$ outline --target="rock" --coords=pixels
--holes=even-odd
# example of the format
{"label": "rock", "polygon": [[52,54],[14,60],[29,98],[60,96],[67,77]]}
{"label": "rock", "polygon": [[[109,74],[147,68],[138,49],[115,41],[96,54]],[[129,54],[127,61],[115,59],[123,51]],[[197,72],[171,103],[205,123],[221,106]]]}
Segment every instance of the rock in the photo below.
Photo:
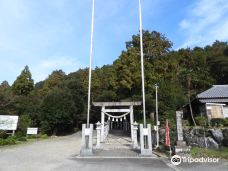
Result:
{"label": "rock", "polygon": [[224,146],[228,146],[228,129],[223,129],[223,131],[222,131],[224,139],[223,140],[223,144]]}
{"label": "rock", "polygon": [[197,143],[198,147],[205,148],[206,146],[207,138],[202,137],[198,137],[196,138],[197,140],[196,145]]}
{"label": "rock", "polygon": [[213,138],[217,143],[221,145],[224,138],[223,134],[221,129],[211,129],[209,130]]}
{"label": "rock", "polygon": [[203,137],[204,135],[204,130],[203,129],[195,128],[197,129],[193,129],[193,134],[199,137]]}
{"label": "rock", "polygon": [[203,136],[207,137],[210,137],[211,135],[209,131],[205,129],[201,128],[194,128],[193,130],[193,134],[199,137],[205,137]]}
{"label": "rock", "polygon": [[219,148],[219,144],[212,138],[211,137],[207,137],[206,140],[208,149],[209,148],[214,148],[218,149]]}

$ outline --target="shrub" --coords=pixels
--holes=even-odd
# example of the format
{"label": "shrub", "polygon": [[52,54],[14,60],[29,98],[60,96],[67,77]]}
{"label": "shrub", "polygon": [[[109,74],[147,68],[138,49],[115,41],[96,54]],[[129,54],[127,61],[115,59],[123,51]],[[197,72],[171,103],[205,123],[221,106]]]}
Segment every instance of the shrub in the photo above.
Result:
{"label": "shrub", "polygon": [[224,126],[228,126],[228,118],[225,118],[224,121]]}
{"label": "shrub", "polygon": [[5,132],[7,131],[0,130],[0,138],[2,139],[6,139],[9,135]]}
{"label": "shrub", "polygon": [[213,118],[212,120],[211,118],[210,124],[211,122],[211,126],[224,126],[225,122],[225,119],[221,118]]}
{"label": "shrub", "polygon": [[30,117],[28,116],[30,115],[23,115],[21,116],[20,116],[18,124],[18,129],[23,133],[21,134],[26,135],[27,128],[30,126],[32,121]]}
{"label": "shrub", "polygon": [[182,123],[184,127],[186,126],[190,126],[190,124],[188,120],[183,120]]}
{"label": "shrub", "polygon": [[16,141],[27,141],[26,137],[20,137],[16,139],[18,140]]}
{"label": "shrub", "polygon": [[11,145],[16,144],[16,137],[14,136],[9,136],[8,138],[4,139],[0,139],[0,145]]}
{"label": "shrub", "polygon": [[203,116],[197,116],[196,118],[195,116],[195,121],[197,125],[202,126],[206,126],[207,124],[207,118]]}
{"label": "shrub", "polygon": [[15,134],[16,137],[19,138],[26,136],[24,135],[26,134],[21,131],[17,131]]}

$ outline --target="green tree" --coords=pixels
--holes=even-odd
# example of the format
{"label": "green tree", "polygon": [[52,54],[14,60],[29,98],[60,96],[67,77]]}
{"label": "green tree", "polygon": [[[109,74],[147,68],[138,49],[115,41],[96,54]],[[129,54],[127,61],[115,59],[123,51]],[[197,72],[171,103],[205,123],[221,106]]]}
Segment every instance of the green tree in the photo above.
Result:
{"label": "green tree", "polygon": [[75,125],[75,121],[77,120],[77,115],[81,112],[79,107],[78,109],[76,104],[81,104],[80,102],[80,98],[76,99],[79,101],[75,101],[75,99],[69,91],[70,90],[64,89],[55,89],[48,93],[48,94],[44,99],[41,105],[41,127],[43,132],[50,134],[57,134],[71,131]]}
{"label": "green tree", "polygon": [[24,66],[26,67],[23,69],[21,73],[14,82],[12,86],[13,93],[17,95],[28,95],[34,88],[34,79],[33,81],[32,76],[28,66]]}
{"label": "green tree", "polygon": [[[163,56],[167,54],[172,46],[173,45],[171,41],[166,38],[165,35],[155,31],[149,32],[151,31],[143,31],[143,40],[144,56],[147,60],[151,61],[155,58],[158,58]],[[140,50],[140,38],[139,33],[138,35],[134,35],[132,36],[132,40],[126,43],[126,48],[129,49],[133,47],[137,48],[138,53]]]}
{"label": "green tree", "polygon": [[205,48],[208,58],[208,64],[210,68],[211,75],[215,78],[216,82],[216,84],[228,84],[228,44],[227,42],[223,42],[215,41],[212,46],[208,46]]}

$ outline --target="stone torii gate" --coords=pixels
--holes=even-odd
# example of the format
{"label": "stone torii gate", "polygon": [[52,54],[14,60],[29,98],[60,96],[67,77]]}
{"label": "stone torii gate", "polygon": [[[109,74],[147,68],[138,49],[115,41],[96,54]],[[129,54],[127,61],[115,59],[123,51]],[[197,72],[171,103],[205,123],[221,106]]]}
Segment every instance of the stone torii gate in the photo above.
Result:
{"label": "stone torii gate", "polygon": [[[143,103],[139,101],[135,102],[93,102],[93,105],[97,107],[101,107],[101,142],[104,142],[105,138],[104,134],[105,122],[105,114],[108,113],[128,113],[129,111],[130,117],[131,138],[133,141],[133,127],[134,119],[133,106],[139,106]],[[118,107],[114,109],[109,107]],[[108,107],[110,108],[107,108]]]}

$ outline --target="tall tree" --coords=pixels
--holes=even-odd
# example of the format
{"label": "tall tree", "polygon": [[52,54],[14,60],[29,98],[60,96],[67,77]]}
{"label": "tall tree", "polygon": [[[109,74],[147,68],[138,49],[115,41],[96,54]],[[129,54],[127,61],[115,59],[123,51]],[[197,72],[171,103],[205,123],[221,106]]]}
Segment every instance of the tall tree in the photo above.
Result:
{"label": "tall tree", "polygon": [[12,86],[13,93],[17,95],[28,95],[34,88],[34,80],[32,79],[32,75],[30,71],[28,66],[25,66],[25,67],[22,71],[21,73],[14,82]]}

